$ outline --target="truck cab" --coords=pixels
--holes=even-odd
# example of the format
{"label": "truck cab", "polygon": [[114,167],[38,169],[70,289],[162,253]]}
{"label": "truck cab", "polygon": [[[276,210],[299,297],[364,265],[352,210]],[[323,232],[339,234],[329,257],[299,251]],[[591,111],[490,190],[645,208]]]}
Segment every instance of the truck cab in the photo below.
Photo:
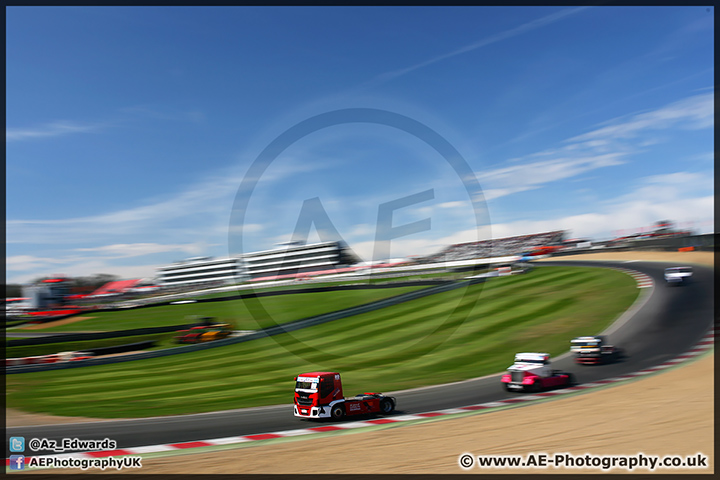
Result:
{"label": "truck cab", "polygon": [[608,343],[606,337],[601,335],[587,336],[577,337],[571,340],[571,351],[575,356],[576,363],[581,364],[600,364],[618,360],[623,354],[621,349]]}
{"label": "truck cab", "polygon": [[394,410],[396,403],[395,397],[384,396],[380,393],[363,393],[351,398],[344,398],[341,379],[339,372],[312,372],[302,374],[295,377],[294,408],[294,417],[315,419],[326,418],[339,419],[345,416],[376,413],[388,414]]}
{"label": "truck cab", "polygon": [[507,368],[507,373],[502,376],[501,380],[507,391],[519,391],[538,392],[550,387],[567,386],[573,384],[573,378],[571,374],[564,372],[552,370],[549,353],[527,353],[519,353],[515,355],[514,364]]}

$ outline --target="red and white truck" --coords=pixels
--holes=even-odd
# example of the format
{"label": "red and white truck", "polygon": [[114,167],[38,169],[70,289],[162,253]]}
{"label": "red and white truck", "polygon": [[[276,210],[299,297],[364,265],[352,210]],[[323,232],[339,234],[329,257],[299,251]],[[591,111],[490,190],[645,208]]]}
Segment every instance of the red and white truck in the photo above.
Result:
{"label": "red and white truck", "polygon": [[601,335],[587,336],[577,337],[571,340],[571,351],[575,356],[576,363],[587,365],[596,365],[615,362],[624,357],[624,351],[620,348],[614,345],[608,344],[606,337]]}
{"label": "red and white truck", "polygon": [[574,377],[571,373],[551,369],[549,353],[519,353],[515,355],[514,364],[507,368],[507,373],[502,375],[501,380],[507,391],[539,392],[548,388],[572,386],[575,382]]}
{"label": "red and white truck", "polygon": [[339,419],[345,416],[379,413],[388,414],[395,410],[396,404],[396,399],[390,396],[386,396],[380,393],[364,393],[346,399],[343,395],[340,373],[334,372],[313,372],[299,375],[295,378],[296,383],[294,397],[294,413],[295,417],[316,419],[325,418]]}

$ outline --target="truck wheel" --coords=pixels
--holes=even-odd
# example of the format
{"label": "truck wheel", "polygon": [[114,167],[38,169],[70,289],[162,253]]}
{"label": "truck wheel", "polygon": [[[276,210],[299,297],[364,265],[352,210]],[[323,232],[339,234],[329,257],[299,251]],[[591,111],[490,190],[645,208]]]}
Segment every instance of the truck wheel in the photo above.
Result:
{"label": "truck wheel", "polygon": [[394,404],[392,400],[388,398],[385,398],[381,400],[380,405],[380,409],[383,414],[387,414],[391,413],[394,409]]}
{"label": "truck wheel", "polygon": [[532,388],[532,392],[536,393],[541,392],[543,388],[542,386],[542,382],[538,380],[537,380],[533,383]]}
{"label": "truck wheel", "polygon": [[336,405],[332,407],[331,412],[331,417],[336,420],[337,420],[341,419],[344,415],[344,410],[341,405]]}

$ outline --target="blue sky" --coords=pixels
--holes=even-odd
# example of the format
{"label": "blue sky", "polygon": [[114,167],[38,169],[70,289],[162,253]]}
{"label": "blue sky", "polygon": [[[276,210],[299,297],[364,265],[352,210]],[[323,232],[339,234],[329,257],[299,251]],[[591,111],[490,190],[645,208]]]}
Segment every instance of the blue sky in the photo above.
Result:
{"label": "blue sky", "polygon": [[[373,257],[380,206],[430,189],[432,198],[394,209],[391,226],[398,228],[389,246],[390,257],[430,254],[451,243],[565,229],[573,236],[607,240],[621,230],[635,230],[665,218],[702,233],[713,232],[714,10],[699,7],[7,7],[6,66],[7,282],[25,282],[47,274],[86,275],[105,272],[125,278],[153,276],[156,267],[191,256],[227,256],[241,238],[242,252],[261,250],[291,239],[305,200],[317,197],[337,232],[364,261]],[[264,148],[300,122],[328,112],[354,108],[377,109],[407,118],[430,129],[458,151],[485,195],[471,198],[463,179],[428,139],[392,125],[357,120],[349,112],[342,122],[311,131],[285,147],[255,181],[240,227],[232,213],[241,183]],[[430,218],[430,228],[402,231],[402,226]],[[319,233],[311,229],[309,242],[329,237],[322,227]]]}

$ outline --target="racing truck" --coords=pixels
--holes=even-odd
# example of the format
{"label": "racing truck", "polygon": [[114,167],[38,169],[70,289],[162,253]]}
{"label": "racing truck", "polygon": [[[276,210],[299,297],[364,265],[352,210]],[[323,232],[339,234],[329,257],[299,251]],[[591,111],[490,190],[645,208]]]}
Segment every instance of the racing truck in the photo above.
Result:
{"label": "racing truck", "polygon": [[515,355],[514,364],[507,368],[507,373],[503,374],[501,379],[506,391],[538,392],[551,388],[572,386],[575,382],[573,374],[557,370],[551,370],[550,357],[548,353],[519,353]]}
{"label": "racing truck", "polygon": [[571,350],[574,354],[576,363],[588,365],[610,363],[616,361],[624,355],[622,349],[607,343],[606,337],[599,335],[595,336],[585,336],[577,337],[571,340]]}
{"label": "racing truck", "polygon": [[365,415],[378,413],[388,414],[394,411],[397,403],[395,398],[378,393],[362,393],[348,399],[343,396],[342,384],[340,374],[336,372],[313,372],[299,375],[295,377],[294,410],[294,416],[302,418],[313,419],[329,418],[337,420],[346,416]]}
{"label": "racing truck", "polygon": [[693,274],[692,267],[685,266],[681,267],[669,267],[664,270],[664,277],[668,286],[677,285],[681,285],[689,283]]}

